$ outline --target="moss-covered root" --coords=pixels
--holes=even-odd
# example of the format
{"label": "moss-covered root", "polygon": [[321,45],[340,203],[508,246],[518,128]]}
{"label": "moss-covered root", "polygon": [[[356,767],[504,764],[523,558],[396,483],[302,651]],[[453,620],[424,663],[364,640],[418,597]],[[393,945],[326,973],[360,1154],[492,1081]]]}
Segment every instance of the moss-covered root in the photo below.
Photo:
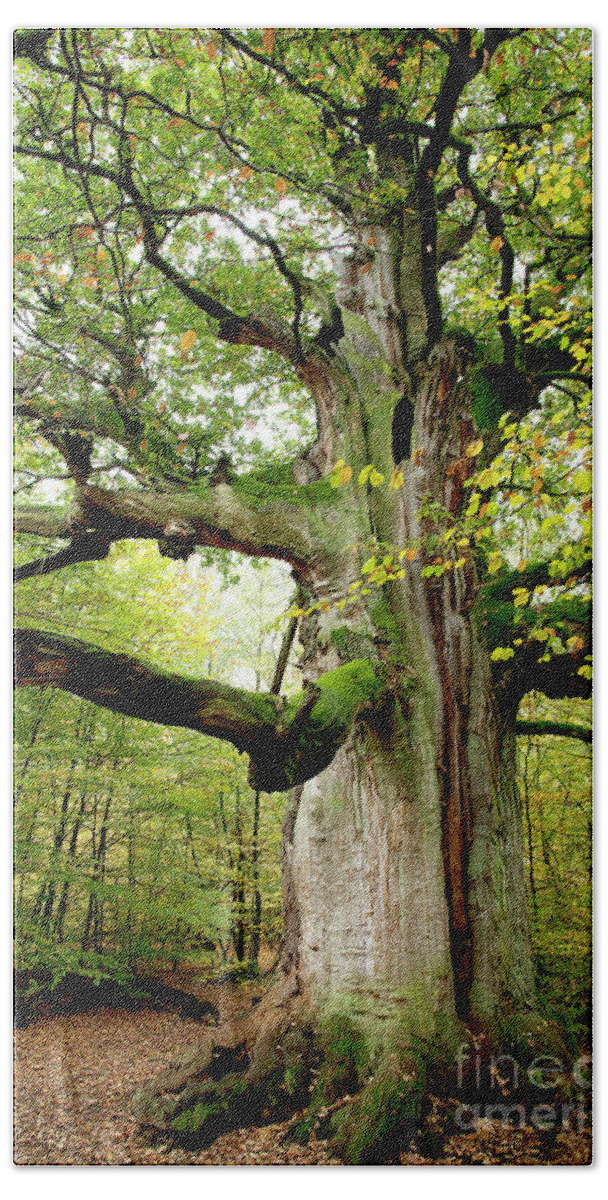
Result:
{"label": "moss-covered root", "polygon": [[300,1142],[306,1142],[313,1133],[331,1141],[334,1152],[348,1164],[387,1164],[398,1160],[399,1151],[408,1146],[418,1127],[424,1087],[425,1070],[421,1058],[412,1051],[407,1040],[394,1035],[388,1042],[386,1052],[378,1059],[378,1047],[372,1057],[364,1035],[345,1015],[331,1016],[318,1030],[316,1042],[320,1063],[307,1112],[291,1127],[290,1137]]}
{"label": "moss-covered root", "polygon": [[418,1127],[424,1087],[424,1069],[421,1060],[412,1051],[391,1053],[351,1103],[341,1108],[333,1119],[333,1145],[337,1154],[349,1165],[383,1165],[398,1161],[399,1151],[407,1148]]}
{"label": "moss-covered root", "polygon": [[307,1142],[313,1133],[330,1140],[337,1154],[348,1164],[382,1164],[398,1161],[399,1150],[407,1146],[417,1130],[424,1082],[424,1065],[407,1040],[393,1036],[384,1053],[371,1055],[365,1036],[346,1015],[337,1014],[314,1026],[311,1012],[292,995],[287,1003],[263,1002],[258,1011],[242,1021],[209,1033],[194,1055],[155,1078],[135,1095],[133,1105],[138,1121],[190,1146],[203,1146],[228,1129],[261,1123],[304,1110],[288,1134],[299,1142]]}
{"label": "moss-covered root", "polygon": [[306,1112],[289,1130],[289,1138],[302,1144],[307,1142],[315,1130],[319,1131],[327,1126],[327,1120],[336,1101],[358,1092],[369,1073],[369,1056],[363,1035],[345,1015],[337,1014],[321,1025],[316,1034],[315,1043],[315,1058],[319,1063],[315,1081]]}
{"label": "moss-covered root", "polygon": [[163,1132],[188,1145],[197,1146],[207,1144],[227,1129],[263,1122],[273,1116],[288,1114],[307,1103],[311,1076],[312,1032],[300,1013],[279,1007],[263,1013],[261,1021],[255,1021],[256,1035],[252,1035],[252,1019],[212,1032],[191,1058],[173,1067],[139,1090],[133,1098],[133,1113],[141,1124]]}

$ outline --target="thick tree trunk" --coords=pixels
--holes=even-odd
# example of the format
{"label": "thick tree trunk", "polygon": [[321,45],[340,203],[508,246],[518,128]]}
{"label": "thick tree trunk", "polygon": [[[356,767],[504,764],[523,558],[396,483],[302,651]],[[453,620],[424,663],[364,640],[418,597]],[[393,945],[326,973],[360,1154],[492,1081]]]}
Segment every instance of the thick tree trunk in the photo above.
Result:
{"label": "thick tree trunk", "polygon": [[[406,1014],[414,1032],[428,1031],[439,1013],[490,1021],[504,1005],[528,1005],[534,999],[527,925],[520,805],[514,778],[514,736],[500,737],[490,689],[481,664],[469,674],[465,695],[413,688],[406,713],[400,700],[378,730],[353,735],[326,770],[300,788],[285,831],[284,868],[287,931],[286,965],[296,972],[299,984],[325,1004],[353,992],[355,1008],[382,996],[383,1020],[387,1004]],[[445,726],[447,706],[461,710],[457,729]]]}
{"label": "thick tree trunk", "polygon": [[[346,501],[338,494],[334,524],[325,530],[326,554],[298,577],[317,606],[300,624],[305,684],[356,658],[381,664],[390,685],[382,705],[365,713],[325,770],[294,791],[285,820],[283,856],[286,937],[280,982],[243,1026],[218,1031],[203,1055],[138,1096],[135,1107],[141,1120],[193,1138],[212,1136],[226,1120],[243,1120],[243,1095],[249,1120],[284,1106],[309,1104],[309,1115],[295,1132],[303,1137],[340,1092],[357,1093],[331,1129],[347,1162],[384,1161],[397,1136],[412,1135],[424,1075],[419,1046],[432,1047],[452,1062],[466,1022],[495,1035],[506,1013],[533,1004],[519,801],[515,785],[514,732],[501,715],[492,688],[490,661],[475,610],[476,579],[472,561],[437,578],[422,578],[420,565],[433,560],[432,528],[417,515],[426,496],[453,513],[462,495],[463,475],[445,468],[460,461],[473,431],[454,345],[437,347],[431,362],[419,374],[413,402],[411,455],[400,463],[405,483],[399,490],[353,487]],[[390,430],[397,398],[392,378],[377,365],[385,360],[367,324],[354,321],[340,344],[342,362],[323,371],[306,367],[316,391],[325,458],[374,463],[386,476],[393,470]],[[380,558],[386,546],[405,547],[422,537],[422,551],[400,576],[341,606],[375,538]],[[216,1084],[206,1065],[225,1053],[226,1072]],[[310,1070],[319,1061],[324,1064],[309,1096]]]}

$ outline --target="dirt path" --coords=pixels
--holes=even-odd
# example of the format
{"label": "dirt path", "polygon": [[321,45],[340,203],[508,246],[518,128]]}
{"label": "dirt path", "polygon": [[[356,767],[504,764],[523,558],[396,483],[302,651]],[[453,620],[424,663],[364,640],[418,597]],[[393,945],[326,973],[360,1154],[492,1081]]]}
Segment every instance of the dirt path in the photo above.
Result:
{"label": "dirt path", "polygon": [[305,1147],[280,1144],[286,1124],[226,1133],[205,1151],[188,1151],[147,1144],[130,1113],[131,1096],[140,1084],[168,1065],[170,1060],[199,1043],[204,1026],[169,1013],[105,1011],[48,1018],[15,1033],[15,1160],[16,1164],[140,1165],[325,1165],[339,1161],[330,1157],[321,1142]]}

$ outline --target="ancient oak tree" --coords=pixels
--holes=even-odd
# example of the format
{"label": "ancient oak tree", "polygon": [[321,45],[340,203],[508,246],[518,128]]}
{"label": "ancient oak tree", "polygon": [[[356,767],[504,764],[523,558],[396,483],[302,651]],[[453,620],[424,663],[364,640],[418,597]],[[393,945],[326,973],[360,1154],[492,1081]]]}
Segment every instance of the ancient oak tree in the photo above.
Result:
{"label": "ancient oak tree", "polygon": [[[209,547],[283,560],[294,572],[302,689],[298,695],[254,694],[207,679],[161,674],[137,659],[34,628],[18,631],[18,683],[62,688],[121,713],[226,738],[249,756],[252,783],[259,790],[291,790],[283,847],[285,945],[279,981],[242,1027],[218,1030],[194,1060],[136,1098],[142,1122],[200,1138],[231,1121],[307,1102],[311,1129],[317,1112],[345,1092],[354,1097],[337,1112],[330,1131],[348,1162],[384,1161],[391,1138],[406,1135],[416,1117],[428,1051],[447,1054],[464,1021],[495,1036],[507,1017],[527,1031],[535,1022],[515,752],[518,703],[532,689],[553,697],[589,694],[588,490],[590,49],[587,30],[377,30],[28,30],[16,33],[17,275],[16,408],[24,445],[16,529],[32,551],[16,572],[23,579],[105,557],[114,540],[147,538],[177,559]],[[310,1097],[311,1063],[324,1063]]]}

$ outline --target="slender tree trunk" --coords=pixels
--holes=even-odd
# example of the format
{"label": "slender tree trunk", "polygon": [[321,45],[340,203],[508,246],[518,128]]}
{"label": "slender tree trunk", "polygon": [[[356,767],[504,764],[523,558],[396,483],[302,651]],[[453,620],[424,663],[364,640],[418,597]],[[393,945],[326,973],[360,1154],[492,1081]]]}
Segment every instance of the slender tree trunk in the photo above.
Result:
{"label": "slender tree trunk", "polygon": [[235,871],[233,883],[233,943],[237,961],[241,964],[245,957],[245,881],[244,877],[245,863],[245,850],[243,842],[240,807],[240,790],[237,786],[235,794],[235,832],[237,843],[237,852],[235,858]]}
{"label": "slender tree trunk", "polygon": [[254,798],[251,862],[252,866],[252,908],[249,958],[251,966],[257,968],[260,949],[262,902],[259,879],[259,833],[260,811],[260,792],[256,790]]}
{"label": "slender tree trunk", "polygon": [[524,811],[525,815],[529,872],[529,886],[535,920],[538,915],[538,911],[535,876],[534,871],[534,857],[532,827],[530,809],[528,770],[528,762],[532,744],[531,738],[527,738],[524,756],[523,774]]}
{"label": "slender tree trunk", "polygon": [[[85,788],[81,792],[79,807],[72,827],[67,854],[68,862],[72,867],[75,861],[79,834],[86,807],[87,794]],[[65,880],[63,884],[57,911],[55,929],[55,934],[59,942],[63,941],[65,920],[68,908],[68,900],[70,888],[70,880]]]}

